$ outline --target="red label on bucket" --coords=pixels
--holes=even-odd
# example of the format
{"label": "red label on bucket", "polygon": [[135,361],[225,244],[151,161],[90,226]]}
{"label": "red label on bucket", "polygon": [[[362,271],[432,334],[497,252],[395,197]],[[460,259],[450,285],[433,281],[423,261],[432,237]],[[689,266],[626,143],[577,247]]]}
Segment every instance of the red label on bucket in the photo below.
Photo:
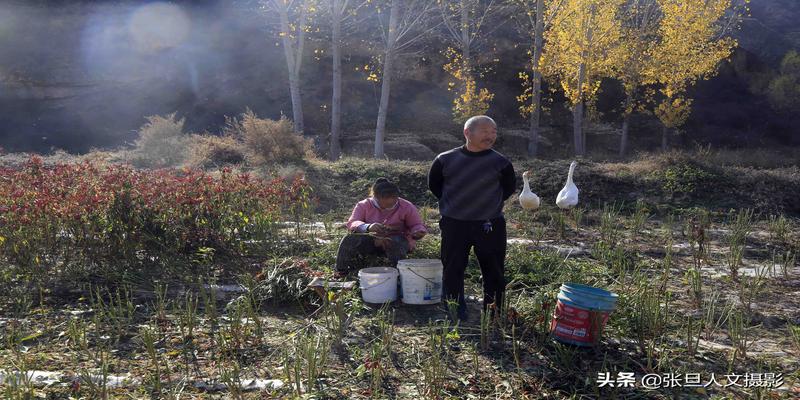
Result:
{"label": "red label on bucket", "polygon": [[600,335],[608,319],[609,312],[605,311],[593,311],[573,306],[567,305],[558,300],[553,316],[550,329],[552,335],[571,341],[590,344],[595,342]]}

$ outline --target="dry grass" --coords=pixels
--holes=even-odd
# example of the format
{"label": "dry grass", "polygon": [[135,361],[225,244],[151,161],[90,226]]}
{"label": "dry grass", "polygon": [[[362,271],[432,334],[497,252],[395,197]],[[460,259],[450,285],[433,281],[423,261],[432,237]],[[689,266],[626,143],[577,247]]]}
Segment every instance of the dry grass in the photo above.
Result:
{"label": "dry grass", "polygon": [[280,120],[261,119],[253,111],[249,109],[238,118],[228,118],[224,134],[241,139],[245,145],[247,159],[252,165],[261,166],[284,162],[297,162],[302,161],[307,157],[311,157],[313,147],[310,141],[293,131],[292,122],[283,116]]}
{"label": "dry grass", "polygon": [[231,136],[193,135],[191,141],[189,148],[189,155],[186,162],[189,166],[201,168],[210,168],[240,164],[245,161],[245,149],[243,143]]}
{"label": "dry grass", "polygon": [[186,150],[189,138],[183,133],[185,118],[177,119],[176,114],[172,113],[166,116],[147,116],[147,122],[139,129],[139,137],[135,142],[135,149],[132,153],[130,161],[135,165],[145,167],[169,167],[181,164],[186,157]]}
{"label": "dry grass", "polygon": [[745,167],[760,169],[773,169],[797,166],[800,161],[800,149],[796,148],[789,148],[769,149],[765,148],[747,149],[718,149],[702,148],[697,150],[693,153],[694,157],[703,162],[712,165],[722,166]]}
{"label": "dry grass", "polygon": [[768,149],[764,148],[754,149],[721,149],[699,148],[693,151],[687,151],[675,150],[664,153],[639,153],[629,161],[597,164],[598,171],[610,174],[645,174],[666,166],[689,162],[693,162],[709,168],[738,168],[766,170],[774,170],[788,168],[796,168],[800,163],[800,149],[794,148]]}

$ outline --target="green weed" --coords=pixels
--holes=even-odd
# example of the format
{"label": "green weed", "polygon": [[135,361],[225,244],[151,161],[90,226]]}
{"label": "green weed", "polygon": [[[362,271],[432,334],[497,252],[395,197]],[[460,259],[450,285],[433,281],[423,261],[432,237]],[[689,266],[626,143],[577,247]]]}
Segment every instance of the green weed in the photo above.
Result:
{"label": "green weed", "polygon": [[793,343],[795,347],[796,351],[800,353],[800,325],[796,325],[789,323],[789,329],[792,339]]}
{"label": "green weed", "polygon": [[[789,277],[789,273],[790,269],[794,267],[796,263],[796,259],[797,253],[791,250],[787,250],[782,256],[777,256],[777,263],[780,267],[782,276],[786,279],[790,278]],[[775,260],[772,265],[776,264]],[[773,254],[773,260],[775,257]]]}
{"label": "green weed", "polygon": [[293,344],[288,351],[285,352],[283,362],[287,381],[292,387],[297,396],[301,396],[305,393],[310,393],[316,389],[320,377],[325,374],[330,350],[330,344],[324,335],[318,333],[314,335],[300,334],[294,337]]}
{"label": "green weed", "polygon": [[102,330],[106,327],[111,327],[115,336],[117,343],[127,332],[128,327],[134,319],[136,307],[133,302],[130,290],[127,288],[116,288],[113,294],[108,288],[104,292],[100,287],[96,287],[94,291],[89,291],[94,294],[90,296],[92,308],[95,310],[94,318],[95,329]]}
{"label": "green weed", "polygon": [[728,223],[731,232],[728,238],[729,249],[727,261],[731,277],[734,281],[738,279],[738,270],[742,263],[745,249],[747,236],[751,232],[753,212],[751,209],[743,209],[734,215],[733,211],[729,216]]}
{"label": "green weed", "polygon": [[739,310],[733,310],[728,319],[728,335],[733,345],[733,349],[729,363],[731,369],[738,359],[747,359],[747,351],[752,343],[753,339],[751,335],[753,328],[749,326],[749,318],[748,314]]}
{"label": "green weed", "polygon": [[74,318],[68,322],[67,333],[70,344],[73,348],[75,350],[79,352],[88,350],[87,328],[86,324],[82,319]]}
{"label": "green weed", "polygon": [[219,370],[220,382],[224,384],[227,389],[230,396],[235,399],[241,399],[243,395],[241,375],[241,367],[238,361],[233,360],[228,364],[223,367],[220,365]]}
{"label": "green weed", "polygon": [[769,269],[765,267],[761,267],[755,266],[755,275],[752,277],[741,277],[739,281],[738,289],[739,298],[743,308],[747,315],[751,315],[753,302],[759,299],[766,283],[767,276]]}
{"label": "green weed", "polygon": [[98,372],[100,374],[93,374],[88,369],[82,368],[79,373],[82,388],[86,388],[92,396],[92,398],[104,399],[108,399],[109,394],[108,379],[110,373],[109,350],[102,346],[98,350],[98,356],[96,361],[99,365]]}
{"label": "green weed", "polygon": [[713,336],[722,326],[726,325],[733,308],[733,304],[723,304],[720,309],[720,301],[721,294],[718,292],[713,292],[709,297],[705,299],[703,309],[704,320],[703,323],[705,340],[711,340]]}
{"label": "green weed", "polygon": [[583,221],[586,211],[583,207],[577,207],[572,209],[572,217],[576,232],[577,231],[578,231],[582,225]]}
{"label": "green weed", "polygon": [[564,239],[566,236],[566,225],[564,213],[556,211],[551,213],[549,225],[555,231],[557,235],[560,239]]}
{"label": "green weed", "polygon": [[421,387],[420,392],[427,398],[440,398],[444,395],[444,391],[447,368],[447,360],[449,356],[450,341],[453,337],[450,333],[449,325],[445,322],[443,325],[429,324],[428,328],[427,343],[427,351],[423,354],[417,354],[419,366],[422,373]]}
{"label": "green weed", "polygon": [[161,370],[161,364],[159,356],[156,349],[156,342],[160,341],[156,337],[156,332],[152,328],[145,326],[140,331],[140,336],[150,362],[150,374],[149,381],[152,386],[155,393],[160,394],[162,389]]}
{"label": "green weed", "polygon": [[14,400],[27,400],[37,398],[33,380],[33,372],[28,367],[27,361],[22,357],[17,357],[17,359],[10,361],[12,368],[3,370],[4,381],[0,381],[4,387],[3,394],[5,399]]}
{"label": "green weed", "polygon": [[770,240],[785,243],[787,240],[788,234],[790,230],[790,225],[788,219],[782,214],[778,216],[774,215],[770,215],[768,221],[768,229],[770,236]]}
{"label": "green weed", "polygon": [[641,232],[650,216],[650,212],[646,204],[641,200],[637,200],[634,213],[631,218],[631,226],[630,228],[632,233],[637,234]]}
{"label": "green weed", "polygon": [[619,226],[618,228],[620,208],[615,204],[605,204],[601,213],[600,226],[600,231],[601,241],[611,247],[616,246],[620,237]]}
{"label": "green weed", "polygon": [[693,304],[696,309],[700,309],[702,305],[703,299],[702,284],[703,286],[702,278],[702,274],[700,269],[694,266],[687,270],[686,274],[686,278],[688,285],[688,291],[692,300]]}
{"label": "green weed", "polygon": [[666,332],[670,319],[670,307],[671,295],[669,291],[661,292],[656,290],[646,282],[640,282],[635,290],[633,294],[633,308],[631,318],[631,328],[638,345],[641,352],[647,354],[648,362],[648,367],[652,367],[652,363],[656,344],[661,342]]}
{"label": "green weed", "polygon": [[686,319],[686,323],[684,326],[685,331],[686,349],[687,353],[689,357],[693,357],[697,350],[698,349],[699,341],[703,332],[704,324],[704,320],[695,321],[695,319],[688,315]]}
{"label": "green weed", "polygon": [[574,346],[568,345],[556,341],[552,343],[553,347],[552,359],[557,367],[564,372],[574,371],[575,367],[575,363],[577,355],[577,350]]}

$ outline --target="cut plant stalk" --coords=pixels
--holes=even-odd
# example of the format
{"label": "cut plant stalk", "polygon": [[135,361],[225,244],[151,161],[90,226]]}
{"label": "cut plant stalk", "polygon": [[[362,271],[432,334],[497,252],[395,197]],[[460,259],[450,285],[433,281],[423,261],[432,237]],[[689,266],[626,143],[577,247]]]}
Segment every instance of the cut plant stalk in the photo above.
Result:
{"label": "cut plant stalk", "polygon": [[701,309],[703,303],[702,282],[702,274],[700,269],[693,265],[686,273],[686,277],[688,285],[688,291],[692,299],[693,304],[696,309]]}
{"label": "cut plant stalk", "polygon": [[746,312],[742,312],[741,310],[734,310],[728,319],[728,335],[733,345],[733,349],[730,360],[729,369],[733,368],[737,360],[747,358],[747,351],[753,340],[751,336],[752,329],[749,325],[749,318]]}
{"label": "cut plant stalk", "polygon": [[616,204],[605,204],[601,213],[601,223],[600,230],[601,240],[609,246],[613,247],[617,245],[619,239],[618,220],[620,209]]}
{"label": "cut plant stalk", "polygon": [[734,215],[730,214],[728,224],[731,231],[728,238],[729,248],[729,253],[727,258],[731,276],[734,281],[738,280],[738,270],[741,265],[745,250],[747,237],[752,229],[752,224],[753,210],[749,209],[743,209]]}
{"label": "cut plant stalk", "polygon": [[768,222],[768,229],[770,236],[770,240],[776,242],[785,243],[787,240],[787,236],[790,231],[790,227],[789,222],[785,216],[783,214],[779,215],[770,215]]}
{"label": "cut plant stalk", "polygon": [[703,320],[695,321],[691,316],[687,316],[685,327],[686,336],[685,336],[687,353],[689,357],[693,357],[697,351],[699,343],[699,341],[703,331]]}
{"label": "cut plant stalk", "polygon": [[492,330],[491,318],[489,313],[485,310],[481,310],[480,321],[480,346],[482,351],[488,351]]}
{"label": "cut plant stalk", "polygon": [[797,353],[800,354],[800,325],[796,325],[789,323],[789,330]]}
{"label": "cut plant stalk", "polygon": [[197,315],[198,297],[190,292],[186,292],[183,304],[177,312],[182,342],[182,351],[185,369],[185,373],[189,375],[190,367],[196,363],[196,356],[194,350],[195,335],[194,331],[197,325],[198,319]]}
{"label": "cut plant stalk", "polygon": [[724,304],[720,310],[719,307],[721,294],[718,292],[713,292],[709,297],[705,299],[703,308],[704,314],[704,320],[703,324],[704,330],[704,335],[706,340],[712,340],[714,334],[724,326],[726,325],[733,308],[733,304]]}
{"label": "cut plant stalk", "polygon": [[152,328],[145,326],[140,330],[140,336],[146,352],[149,358],[151,368],[150,372],[151,374],[149,380],[153,387],[153,392],[160,395],[162,388],[161,372],[160,363],[160,358],[156,350],[156,333]]}
{"label": "cut plant stalk", "polygon": [[572,219],[575,227],[576,232],[579,231],[583,221],[585,213],[585,209],[581,207],[576,207],[571,210],[572,215]]}
{"label": "cut plant stalk", "polygon": [[633,234],[640,234],[650,216],[649,211],[645,203],[641,200],[637,200],[634,213],[631,219],[631,230]]}
{"label": "cut plant stalk", "polygon": [[223,367],[221,365],[218,369],[221,383],[223,383],[227,389],[229,396],[237,400],[243,398],[243,393],[241,375],[241,367],[238,361],[232,360],[229,364]]}
{"label": "cut plant stalk", "polygon": [[446,321],[443,325],[429,324],[428,328],[427,351],[420,360],[418,353],[419,367],[422,373],[421,388],[421,392],[428,398],[441,398],[444,393],[445,380],[447,368],[446,361],[449,355],[449,327]]}
{"label": "cut plant stalk", "polygon": [[740,302],[745,313],[750,316],[752,312],[752,305],[760,296],[763,291],[766,282],[768,271],[767,267],[755,267],[755,275],[752,277],[743,277],[739,279],[738,291]]}

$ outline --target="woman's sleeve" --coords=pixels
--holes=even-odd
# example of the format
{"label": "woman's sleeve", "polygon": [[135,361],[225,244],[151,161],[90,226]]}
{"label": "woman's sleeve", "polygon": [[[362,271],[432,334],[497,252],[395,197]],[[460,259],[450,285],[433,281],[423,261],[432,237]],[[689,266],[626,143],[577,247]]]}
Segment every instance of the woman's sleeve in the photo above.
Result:
{"label": "woman's sleeve", "polygon": [[357,228],[366,223],[366,211],[363,203],[359,201],[355,206],[350,216],[346,225],[349,231],[355,232]]}
{"label": "woman's sleeve", "polygon": [[406,216],[406,220],[405,222],[408,230],[411,234],[422,231],[427,233],[427,229],[417,209],[413,204],[409,203],[409,210]]}

